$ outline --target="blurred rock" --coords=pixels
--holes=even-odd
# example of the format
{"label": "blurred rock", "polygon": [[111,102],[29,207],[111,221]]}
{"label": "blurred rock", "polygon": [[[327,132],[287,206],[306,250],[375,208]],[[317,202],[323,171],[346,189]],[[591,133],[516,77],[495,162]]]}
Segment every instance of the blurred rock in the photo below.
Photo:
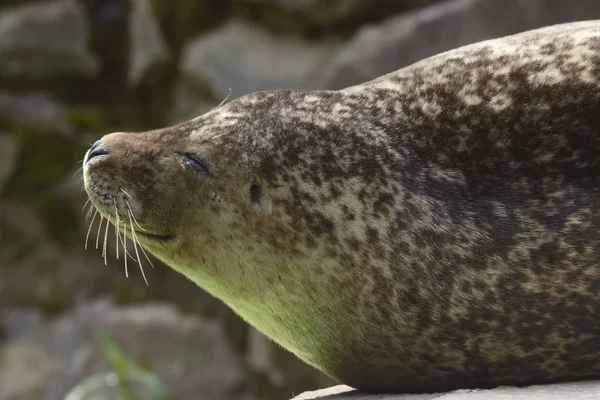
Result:
{"label": "blurred rock", "polygon": [[0,133],[0,195],[2,190],[7,181],[11,178],[17,164],[20,147],[20,144],[13,138],[5,134]]}
{"label": "blurred rock", "polygon": [[[375,3],[382,3],[377,0],[331,0],[324,2],[320,0],[274,0],[274,3],[290,12],[305,14],[308,18],[337,19],[350,14],[367,3],[372,6]],[[411,0],[400,0],[399,3],[403,2],[407,3]]]}
{"label": "blurred rock", "polygon": [[310,367],[291,353],[276,344],[271,340],[253,327],[250,327],[248,331],[248,342],[246,354],[246,358],[249,366],[255,371],[263,375],[273,387],[279,388],[281,393],[299,392],[306,388],[323,387],[334,385],[338,382],[325,375],[314,368]]}
{"label": "blurred rock", "polygon": [[3,10],[0,14],[0,75],[7,77],[46,78],[68,74],[75,75],[91,76],[98,72],[98,62],[88,49],[89,35],[89,27],[80,4],[74,0],[56,0],[44,2],[26,4]]}
{"label": "blurred rock", "polygon": [[[13,310],[5,313],[1,323],[9,338],[1,350],[0,369],[0,383],[11,382],[8,386],[1,385],[0,393],[9,393],[21,400],[62,400],[66,393],[90,375],[108,371],[109,367],[94,335],[99,330],[106,331],[125,353],[127,357],[147,366],[175,396],[184,399],[195,399],[204,398],[214,400],[253,399],[244,389],[246,376],[239,359],[232,351],[224,339],[224,333],[217,321],[182,315],[171,306],[159,304],[119,308],[108,302],[96,302],[80,306],[76,309],[51,320],[35,319],[35,312]],[[2,400],[10,398],[0,396]]]}
{"label": "blurred rock", "polygon": [[276,349],[270,339],[262,334],[252,326],[248,332],[248,350],[246,354],[246,358],[250,367],[254,370],[266,375],[270,382],[271,383],[276,386],[282,386],[285,379],[281,371],[277,366],[276,362],[275,353]]}
{"label": "blurred rock", "polygon": [[388,17],[441,0],[297,0],[235,0],[236,5],[244,6],[248,14],[252,15],[253,20],[277,32],[297,32],[309,37],[339,36],[345,37],[353,32],[363,24],[382,20]]}
{"label": "blurred rock", "polygon": [[176,124],[202,115],[218,105],[219,102],[215,100],[209,100],[211,96],[198,90],[194,86],[187,84],[184,80],[179,80],[175,85],[172,106],[167,116],[167,123],[172,124]]}
{"label": "blurred rock", "polygon": [[207,88],[219,101],[227,96],[231,88],[233,98],[255,91],[277,89],[312,88],[311,79],[316,70],[321,68],[337,46],[336,42],[330,41],[311,43],[292,38],[272,36],[259,28],[238,21],[232,21],[218,30],[190,42],[183,50],[181,72],[189,84]]}
{"label": "blurred rock", "polygon": [[132,8],[130,15],[129,30],[130,45],[129,74],[129,84],[133,86],[137,85],[146,77],[152,74],[153,70],[168,60],[169,54],[166,43],[161,31],[156,17],[153,11],[149,0],[131,0]]}
{"label": "blurred rock", "polygon": [[505,386],[487,390],[474,389],[458,390],[452,392],[442,393],[418,394],[362,394],[345,385],[341,385],[321,390],[305,393],[292,399],[293,400],[381,400],[505,400],[561,400],[565,399],[574,400],[589,400],[599,398],[600,394],[600,381],[575,382],[524,387],[509,387]]}
{"label": "blurred rock", "polygon": [[51,360],[45,352],[34,345],[16,344],[13,346],[8,346],[0,352],[0,400],[23,399],[39,399],[44,386],[46,382],[50,377],[53,366]]}
{"label": "blurred rock", "polygon": [[343,47],[331,63],[325,69],[318,81],[323,89],[338,89],[370,80],[425,58],[460,46],[558,23],[580,20],[600,18],[600,2],[593,0],[582,0],[575,2],[565,2],[561,0],[452,0],[411,13],[397,16],[375,26],[365,26]]}
{"label": "blurred rock", "polygon": [[14,94],[4,91],[0,91],[0,121],[6,122],[12,126],[18,126],[28,128],[41,133],[56,133],[65,135],[69,135],[73,133],[73,127],[67,122],[67,110],[65,106],[47,94],[38,92],[23,94]]}
{"label": "blurred rock", "polygon": [[365,17],[364,12],[373,12],[372,8],[386,8],[390,11],[400,11],[430,3],[436,0],[396,0],[392,1],[386,0],[330,0],[326,1],[318,0],[272,0],[277,5],[282,7],[287,11],[299,14],[303,17],[310,19],[320,19],[324,23],[328,23],[350,17],[360,13]]}

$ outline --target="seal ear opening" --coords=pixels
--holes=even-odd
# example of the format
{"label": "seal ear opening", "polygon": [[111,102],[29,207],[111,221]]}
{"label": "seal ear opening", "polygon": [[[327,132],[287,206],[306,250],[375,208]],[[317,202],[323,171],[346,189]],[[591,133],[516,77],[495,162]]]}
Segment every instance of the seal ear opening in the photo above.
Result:
{"label": "seal ear opening", "polygon": [[251,185],[250,190],[250,198],[251,202],[255,209],[261,212],[270,213],[271,211],[271,203],[267,193],[266,197],[261,185],[255,183]]}
{"label": "seal ear opening", "polygon": [[261,190],[259,186],[255,184],[253,184],[250,188],[250,195],[252,203],[262,208],[261,201]]}

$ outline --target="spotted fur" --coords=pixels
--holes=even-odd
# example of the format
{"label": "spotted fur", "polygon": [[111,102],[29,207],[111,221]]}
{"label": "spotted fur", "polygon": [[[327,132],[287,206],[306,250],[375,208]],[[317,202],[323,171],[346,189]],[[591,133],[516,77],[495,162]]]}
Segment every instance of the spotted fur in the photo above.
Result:
{"label": "spotted fur", "polygon": [[[312,365],[350,385],[368,391],[431,391],[600,377],[600,79],[600,22],[590,21],[556,26],[468,46],[433,57],[365,84],[338,91],[279,91],[250,94],[182,125],[139,134],[114,133],[103,138],[111,154],[85,167],[86,189],[97,208],[105,214],[122,187],[132,194],[132,207],[140,224],[152,232],[172,237],[166,243],[140,238],[148,250],[219,298],[264,333]],[[211,177],[196,175],[182,160],[186,152],[202,157],[211,168]],[[260,200],[250,193],[252,185],[260,187]]]}

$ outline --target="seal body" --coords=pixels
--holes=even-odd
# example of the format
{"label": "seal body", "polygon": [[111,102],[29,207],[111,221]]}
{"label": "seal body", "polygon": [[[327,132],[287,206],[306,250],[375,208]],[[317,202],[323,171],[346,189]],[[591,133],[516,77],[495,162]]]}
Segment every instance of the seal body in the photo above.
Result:
{"label": "seal body", "polygon": [[438,55],[370,82],[338,91],[276,91],[251,94],[178,126],[138,134],[112,133],[101,140],[106,150],[100,157],[85,157],[85,187],[95,207],[115,224],[135,217],[137,239],[147,250],[223,301],[255,327],[310,364],[345,383],[368,392],[410,392],[525,384],[600,377],[600,22],[590,21],[555,26],[472,45]]}

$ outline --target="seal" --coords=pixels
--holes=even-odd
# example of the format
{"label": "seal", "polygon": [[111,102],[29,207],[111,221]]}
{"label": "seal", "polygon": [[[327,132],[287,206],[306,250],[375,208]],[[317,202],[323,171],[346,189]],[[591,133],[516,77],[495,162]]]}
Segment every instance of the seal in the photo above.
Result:
{"label": "seal", "polygon": [[600,27],[600,20],[554,26],[463,47],[425,60],[369,82],[337,91],[270,91],[246,95],[188,122],[143,133],[116,132],[105,136],[87,153],[84,163],[84,186],[95,208],[148,251],[227,304],[252,325],[303,360],[344,383],[368,392],[427,392],[508,384],[515,385],[600,377]]}

